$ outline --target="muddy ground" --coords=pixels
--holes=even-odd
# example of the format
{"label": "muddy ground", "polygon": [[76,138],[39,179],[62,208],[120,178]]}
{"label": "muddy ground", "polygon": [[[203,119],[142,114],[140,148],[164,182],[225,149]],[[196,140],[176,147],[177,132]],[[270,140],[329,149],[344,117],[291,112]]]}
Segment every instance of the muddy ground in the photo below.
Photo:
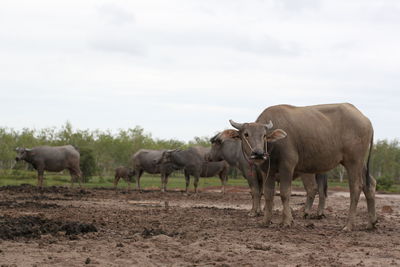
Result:
{"label": "muddy ground", "polygon": [[329,193],[325,220],[306,220],[302,218],[302,208],[305,200],[303,191],[294,191],[291,201],[295,222],[293,228],[285,229],[279,226],[280,199],[276,196],[274,222],[268,229],[260,225],[261,217],[252,218],[247,216],[250,206],[250,195],[247,188],[229,188],[223,197],[217,190],[203,190],[198,197],[177,191],[171,191],[163,194],[156,190],[126,193],[123,189],[117,192],[107,189],[72,189],[65,187],[50,187],[40,190],[28,185],[7,187],[0,187],[0,266],[7,266],[279,266],[377,266],[400,265],[400,195],[377,195],[378,229],[371,231],[365,230],[367,219],[365,199],[361,197],[357,218],[357,230],[349,233],[341,231],[345,222],[349,201],[348,193],[333,191]]}

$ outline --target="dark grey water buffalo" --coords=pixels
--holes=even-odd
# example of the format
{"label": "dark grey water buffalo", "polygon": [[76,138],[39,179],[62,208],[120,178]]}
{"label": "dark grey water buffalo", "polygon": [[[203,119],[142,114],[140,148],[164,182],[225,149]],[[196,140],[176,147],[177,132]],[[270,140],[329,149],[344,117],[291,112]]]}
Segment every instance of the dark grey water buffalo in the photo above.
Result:
{"label": "dark grey water buffalo", "polygon": [[128,190],[130,190],[130,183],[132,179],[132,178],[135,174],[135,171],[132,169],[124,166],[120,166],[115,169],[114,183],[114,187],[116,190],[120,178],[122,178],[127,182],[128,186]]}
{"label": "dark grey water buffalo", "polygon": [[63,146],[43,146],[35,147],[31,149],[25,148],[17,148],[16,150],[17,152],[16,161],[23,160],[29,163],[37,170],[38,174],[38,187],[43,187],[43,179],[44,171],[59,172],[65,169],[69,170],[71,177],[71,183],[73,184],[74,180],[78,180],[80,187],[81,185],[81,178],[82,174],[80,168],[80,154],[73,146],[69,145]]}
{"label": "dark grey water buffalo", "polygon": [[210,148],[201,147],[197,146],[198,147],[192,147],[186,150],[171,150],[163,152],[162,163],[172,163],[176,165],[180,168],[184,169],[184,172],[186,184],[186,193],[188,193],[188,189],[190,181],[190,175],[194,175],[194,185],[195,195],[199,191],[197,190],[198,186],[199,177],[210,177],[218,175],[221,181],[222,185],[222,192],[225,193],[225,187],[227,179],[227,175],[229,167],[228,163],[224,161],[214,162],[207,162],[204,157],[210,152]]}
{"label": "dark grey water buffalo", "polygon": [[[262,193],[263,181],[263,176],[258,166],[247,159],[242,149],[242,142],[238,131],[229,129],[219,133],[210,140],[212,144],[211,150],[207,156],[207,159],[211,161],[216,161],[225,160],[232,166],[237,167],[248,182],[251,191],[252,199],[252,208],[249,215],[255,216],[261,213],[260,201]],[[307,194],[304,213],[305,217],[309,216],[315,196],[318,192],[320,196],[319,199],[318,216],[323,216],[325,204],[327,180],[327,175],[302,174],[301,177],[305,189]]]}
{"label": "dark grey water buffalo", "polygon": [[[230,121],[231,125],[239,131],[246,157],[253,162],[260,165],[268,175],[265,182],[264,193],[266,205],[263,223],[267,224],[271,223],[275,187],[274,176],[278,172],[281,180],[280,191],[283,208],[282,225],[287,226],[292,225],[293,220],[289,204],[292,178],[298,173],[324,173],[341,164],[345,167],[348,174],[350,193],[350,206],[347,223],[343,230],[353,230],[357,205],[362,188],[366,197],[369,216],[368,228],[373,228],[377,221],[375,209],[375,179],[369,175],[369,162],[373,141],[373,130],[370,120],[351,104],[345,103],[342,104],[333,104],[298,107],[287,105],[280,105],[269,107],[262,112],[254,123],[238,123]],[[267,144],[273,142],[272,147],[268,148]],[[367,163],[364,162],[368,153]]]}
{"label": "dark grey water buffalo", "polygon": [[136,177],[136,186],[139,191],[141,190],[140,183],[140,179],[144,171],[151,174],[161,174],[161,191],[165,191],[169,176],[173,171],[179,169],[175,165],[170,163],[160,164],[161,159],[162,155],[165,150],[157,150],[141,149],[132,156],[133,165],[133,169],[135,173]]}

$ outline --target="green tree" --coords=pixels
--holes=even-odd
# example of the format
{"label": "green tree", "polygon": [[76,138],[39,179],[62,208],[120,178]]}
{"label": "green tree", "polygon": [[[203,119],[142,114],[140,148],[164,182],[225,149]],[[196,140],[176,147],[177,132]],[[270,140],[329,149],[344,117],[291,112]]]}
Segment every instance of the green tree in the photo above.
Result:
{"label": "green tree", "polygon": [[84,147],[83,147],[79,149],[80,155],[80,166],[82,173],[82,181],[85,183],[89,181],[91,177],[95,175],[96,171],[96,164],[94,154],[92,149]]}

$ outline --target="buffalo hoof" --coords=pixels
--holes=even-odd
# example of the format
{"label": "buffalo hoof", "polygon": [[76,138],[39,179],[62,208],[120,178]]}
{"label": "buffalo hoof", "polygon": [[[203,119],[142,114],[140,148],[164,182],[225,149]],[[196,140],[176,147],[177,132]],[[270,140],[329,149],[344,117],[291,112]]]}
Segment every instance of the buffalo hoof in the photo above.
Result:
{"label": "buffalo hoof", "polygon": [[345,232],[349,232],[353,231],[354,226],[352,224],[348,224],[341,230]]}
{"label": "buffalo hoof", "polygon": [[286,220],[288,221],[284,221],[280,223],[280,227],[283,228],[291,228],[294,224],[293,220]]}
{"label": "buffalo hoof", "polygon": [[269,227],[272,223],[273,222],[269,219],[263,219],[261,223],[261,226],[264,227]]}
{"label": "buffalo hoof", "polygon": [[306,219],[311,219],[311,215],[307,213],[304,213],[303,218]]}
{"label": "buffalo hoof", "polygon": [[260,215],[260,213],[253,210],[251,210],[248,214],[249,217],[256,217]]}
{"label": "buffalo hoof", "polygon": [[292,228],[293,224],[294,223],[280,223],[280,228],[287,229]]}
{"label": "buffalo hoof", "polygon": [[377,228],[377,221],[373,222],[369,222],[367,226],[367,230],[373,230]]}
{"label": "buffalo hoof", "polygon": [[272,222],[271,221],[267,222],[262,221],[259,225],[259,226],[263,228],[267,228],[271,226],[272,224]]}
{"label": "buffalo hoof", "polygon": [[317,220],[325,219],[326,217],[326,215],[324,214],[318,214],[316,217]]}

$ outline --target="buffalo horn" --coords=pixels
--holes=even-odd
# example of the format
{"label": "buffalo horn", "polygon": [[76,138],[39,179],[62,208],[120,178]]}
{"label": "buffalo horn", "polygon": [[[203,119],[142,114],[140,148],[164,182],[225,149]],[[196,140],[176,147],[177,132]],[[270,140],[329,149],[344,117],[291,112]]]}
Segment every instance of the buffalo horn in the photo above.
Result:
{"label": "buffalo horn", "polygon": [[273,124],[271,120],[267,123],[269,124],[265,124],[265,127],[268,129],[272,129],[273,125]]}
{"label": "buffalo horn", "polygon": [[239,130],[242,130],[240,129],[244,126],[242,125],[244,124],[235,122],[233,120],[229,120],[230,124],[235,128]]}

